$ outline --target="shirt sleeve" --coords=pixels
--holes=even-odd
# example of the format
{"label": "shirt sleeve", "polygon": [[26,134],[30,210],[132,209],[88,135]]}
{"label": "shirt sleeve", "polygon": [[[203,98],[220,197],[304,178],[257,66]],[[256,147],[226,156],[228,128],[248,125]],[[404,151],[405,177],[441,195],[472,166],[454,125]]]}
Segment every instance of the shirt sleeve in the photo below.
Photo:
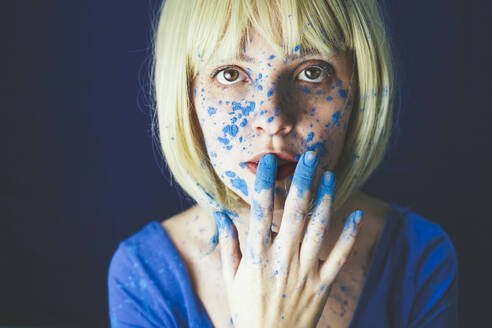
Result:
{"label": "shirt sleeve", "polygon": [[457,258],[455,250],[451,241],[446,233],[443,230],[441,235],[435,236],[427,246],[423,249],[423,253],[417,265],[415,275],[415,296],[410,315],[410,322],[408,327],[458,327],[458,273]]}
{"label": "shirt sleeve", "polygon": [[156,295],[158,291],[154,288],[152,279],[146,274],[146,265],[135,252],[132,252],[132,248],[122,242],[114,254],[111,261],[108,272],[108,293],[110,322],[112,328],[161,327],[177,327],[169,307],[162,295]]}

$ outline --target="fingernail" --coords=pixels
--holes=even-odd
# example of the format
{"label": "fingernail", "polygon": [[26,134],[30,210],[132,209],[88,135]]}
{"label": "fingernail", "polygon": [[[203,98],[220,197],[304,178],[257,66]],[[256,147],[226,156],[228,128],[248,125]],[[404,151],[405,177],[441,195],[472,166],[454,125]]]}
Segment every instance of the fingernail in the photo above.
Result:
{"label": "fingernail", "polygon": [[328,171],[326,171],[323,176],[322,183],[325,187],[331,187],[334,183],[334,175],[332,172]]}
{"label": "fingernail", "polygon": [[314,151],[309,151],[304,154],[304,158],[303,160],[305,165],[309,167],[313,167],[315,164],[317,160],[317,153]]}
{"label": "fingernail", "polygon": [[357,210],[355,214],[354,224],[355,222],[355,224],[359,224],[363,216],[363,212],[359,210]]}

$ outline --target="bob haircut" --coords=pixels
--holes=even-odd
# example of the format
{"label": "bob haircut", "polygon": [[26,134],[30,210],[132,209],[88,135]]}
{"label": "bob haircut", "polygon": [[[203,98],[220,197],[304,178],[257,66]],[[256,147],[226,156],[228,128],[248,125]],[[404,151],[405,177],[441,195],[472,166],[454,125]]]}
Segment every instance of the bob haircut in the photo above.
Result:
{"label": "bob haircut", "polygon": [[[153,134],[158,140],[169,169],[182,189],[211,214],[218,210],[225,211],[235,220],[235,211],[248,205],[221,181],[212,166],[206,150],[203,135],[191,102],[191,83],[208,61],[238,58],[252,29],[256,31],[270,43],[279,56],[288,57],[299,44],[302,54],[313,50],[329,57],[339,51],[347,51],[353,56],[355,85],[352,111],[343,150],[333,171],[337,179],[337,194],[334,205],[335,209],[344,203],[354,191],[361,187],[383,158],[390,134],[392,124],[393,74],[390,51],[379,7],[375,0],[167,0],[161,8],[154,37],[152,80],[155,99],[155,109],[152,121]],[[218,233],[217,228],[211,239],[209,252],[216,248]]]}

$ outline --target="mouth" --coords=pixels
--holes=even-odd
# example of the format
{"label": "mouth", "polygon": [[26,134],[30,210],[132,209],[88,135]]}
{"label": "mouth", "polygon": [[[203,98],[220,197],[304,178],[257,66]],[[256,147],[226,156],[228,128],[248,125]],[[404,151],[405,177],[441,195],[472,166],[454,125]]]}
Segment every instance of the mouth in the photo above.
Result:
{"label": "mouth", "polygon": [[[297,162],[283,162],[285,163],[279,165],[277,169],[277,174],[275,179],[276,181],[280,181],[287,177],[288,176],[293,174],[297,165]],[[248,162],[247,164],[246,162],[246,167],[255,175],[256,175],[258,164],[257,162]]]}

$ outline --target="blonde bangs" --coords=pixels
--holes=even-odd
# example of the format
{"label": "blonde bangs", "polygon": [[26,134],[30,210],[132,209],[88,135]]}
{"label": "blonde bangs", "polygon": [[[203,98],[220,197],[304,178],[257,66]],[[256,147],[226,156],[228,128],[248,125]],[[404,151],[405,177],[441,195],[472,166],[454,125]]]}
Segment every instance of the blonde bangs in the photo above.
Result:
{"label": "blonde bangs", "polygon": [[157,124],[153,125],[169,169],[181,188],[203,207],[211,210],[226,210],[235,211],[247,205],[236,193],[225,185],[216,174],[207,153],[203,136],[191,103],[192,94],[191,83],[204,66],[212,62],[238,60],[253,30],[267,40],[280,56],[286,58],[296,53],[301,56],[314,51],[329,57],[340,51],[347,51],[352,54],[354,62],[354,89],[353,108],[342,153],[334,172],[337,178],[337,195],[334,208],[341,206],[367,179],[382,159],[391,130],[392,118],[393,78],[390,49],[381,16],[376,0],[274,0],[270,1],[250,0],[166,0],[163,6],[155,36],[153,82],[155,90]]}

